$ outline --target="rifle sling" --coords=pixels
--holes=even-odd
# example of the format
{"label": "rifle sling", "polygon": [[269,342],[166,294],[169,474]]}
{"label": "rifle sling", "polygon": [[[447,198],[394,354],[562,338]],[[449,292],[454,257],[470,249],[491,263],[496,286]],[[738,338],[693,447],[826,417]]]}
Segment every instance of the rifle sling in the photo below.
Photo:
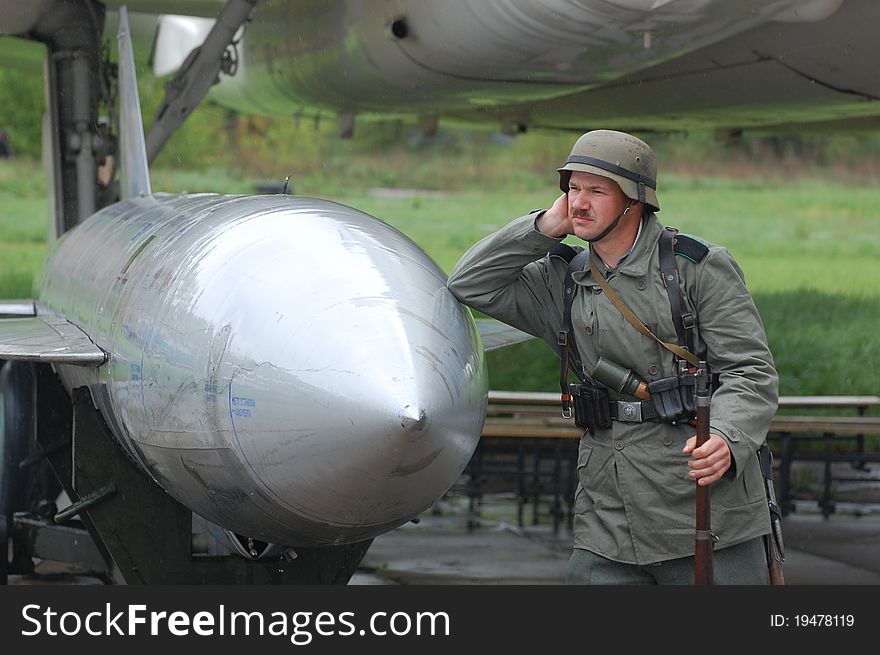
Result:
{"label": "rifle sling", "polygon": [[645,336],[651,339],[680,358],[685,360],[694,366],[699,366],[699,361],[697,357],[680,346],[662,341],[648,329],[628,307],[610,286],[600,272],[596,265],[594,257],[590,256],[590,269],[593,276],[612,303],[629,323],[638,331]]}

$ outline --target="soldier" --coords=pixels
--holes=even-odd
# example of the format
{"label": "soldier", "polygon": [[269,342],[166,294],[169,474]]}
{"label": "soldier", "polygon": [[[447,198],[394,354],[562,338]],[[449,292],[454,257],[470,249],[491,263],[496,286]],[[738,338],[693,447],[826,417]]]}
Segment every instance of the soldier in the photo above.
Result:
{"label": "soldier", "polygon": [[[449,288],[463,303],[546,341],[563,360],[562,387],[567,387],[567,363],[579,377],[580,425],[586,428],[578,453],[573,550],[566,581],[571,584],[691,584],[694,579],[694,483],[712,488],[711,523],[715,538],[714,577],[715,584],[767,584],[768,578],[763,536],[770,532],[768,501],[756,452],[764,441],[777,405],[777,376],[759,315],[746,287],[742,271],[726,249],[665,229],[657,219],[656,157],[644,141],[620,132],[596,129],[579,138],[559,172],[561,193],[549,210],[537,210],[515,220],[473,246],[460,260],[449,277]],[[710,439],[695,449],[691,395],[685,361],[666,346],[672,344],[705,361],[716,378],[711,404]],[[631,371],[649,385],[650,399],[607,388],[590,377],[600,357]],[[617,302],[627,306],[658,340],[638,331]],[[590,243],[581,253],[559,243],[570,234]],[[564,321],[566,276],[571,290],[570,322]]]}

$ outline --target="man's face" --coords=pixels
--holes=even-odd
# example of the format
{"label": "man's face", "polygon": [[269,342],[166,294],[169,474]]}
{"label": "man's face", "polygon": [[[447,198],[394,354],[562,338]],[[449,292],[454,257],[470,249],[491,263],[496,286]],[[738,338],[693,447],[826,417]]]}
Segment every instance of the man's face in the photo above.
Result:
{"label": "man's face", "polygon": [[569,180],[568,207],[574,234],[583,240],[591,241],[602,233],[624,210],[629,202],[617,183],[606,177],[579,171],[573,171]]}

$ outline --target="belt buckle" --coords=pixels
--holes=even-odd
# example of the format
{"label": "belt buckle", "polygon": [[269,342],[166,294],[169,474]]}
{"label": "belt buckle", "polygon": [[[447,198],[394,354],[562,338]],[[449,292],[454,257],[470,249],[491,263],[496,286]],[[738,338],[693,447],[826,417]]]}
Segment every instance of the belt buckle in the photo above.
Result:
{"label": "belt buckle", "polygon": [[618,420],[626,422],[642,422],[641,402],[618,401]]}

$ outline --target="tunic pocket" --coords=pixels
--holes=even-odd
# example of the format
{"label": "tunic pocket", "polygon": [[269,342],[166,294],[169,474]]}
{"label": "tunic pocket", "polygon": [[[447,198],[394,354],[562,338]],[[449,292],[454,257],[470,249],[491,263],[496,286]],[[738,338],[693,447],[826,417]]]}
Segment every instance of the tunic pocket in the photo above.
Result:
{"label": "tunic pocket", "polygon": [[753,461],[743,473],[743,474],[729,484],[728,489],[721,496],[720,501],[723,506],[732,508],[755,503],[766,499],[766,492],[763,485],[763,477],[756,461]]}
{"label": "tunic pocket", "polygon": [[591,454],[593,450],[591,446],[581,443],[579,447],[577,466],[578,477],[581,482],[585,482],[585,471]]}
{"label": "tunic pocket", "polygon": [[574,507],[575,514],[582,514],[592,508],[592,502],[589,498],[585,490],[589,480],[586,474],[587,465],[592,451],[592,447],[581,443],[578,454],[576,470],[578,483],[577,488]]}

